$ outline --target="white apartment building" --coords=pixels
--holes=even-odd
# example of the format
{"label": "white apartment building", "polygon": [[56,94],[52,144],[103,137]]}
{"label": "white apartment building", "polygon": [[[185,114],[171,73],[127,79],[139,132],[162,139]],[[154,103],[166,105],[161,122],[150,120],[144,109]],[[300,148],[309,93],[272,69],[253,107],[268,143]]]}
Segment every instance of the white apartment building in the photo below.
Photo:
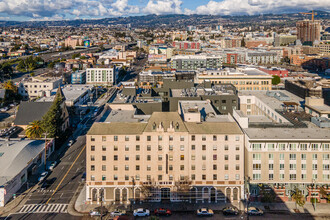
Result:
{"label": "white apartment building", "polygon": [[115,72],[115,66],[110,66],[112,67],[105,67],[87,68],[86,71],[86,83],[91,84],[104,84],[111,85],[115,84],[115,77],[116,79]]}

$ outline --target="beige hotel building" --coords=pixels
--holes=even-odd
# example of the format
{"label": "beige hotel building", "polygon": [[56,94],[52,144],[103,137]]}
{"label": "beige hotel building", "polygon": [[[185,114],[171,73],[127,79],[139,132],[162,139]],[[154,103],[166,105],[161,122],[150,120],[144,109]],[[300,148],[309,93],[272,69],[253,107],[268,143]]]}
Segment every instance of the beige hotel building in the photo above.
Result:
{"label": "beige hotel building", "polygon": [[201,202],[205,203],[223,201],[227,199],[231,201],[239,200],[244,197],[244,136],[238,125],[230,115],[216,115],[213,108],[208,101],[179,101],[179,112],[155,112],[151,115],[137,115],[133,107],[114,105],[109,105],[109,115],[105,121],[94,123],[87,135],[87,145],[86,158],[87,164],[86,193],[87,203],[96,204],[100,202],[100,195],[103,195],[105,203],[113,202],[128,203],[130,199],[156,201],[168,200],[173,201]]}

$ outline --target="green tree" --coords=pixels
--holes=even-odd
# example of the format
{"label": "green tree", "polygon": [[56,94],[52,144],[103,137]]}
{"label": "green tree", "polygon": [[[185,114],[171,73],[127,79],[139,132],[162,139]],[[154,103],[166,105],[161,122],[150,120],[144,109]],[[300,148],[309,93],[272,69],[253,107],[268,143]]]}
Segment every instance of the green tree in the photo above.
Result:
{"label": "green tree", "polygon": [[62,93],[60,89],[57,92],[56,96],[52,105],[47,113],[43,116],[42,121],[43,127],[45,132],[47,132],[47,136],[54,138],[58,137],[61,135],[62,131],[63,118],[62,117],[62,108],[61,106],[64,100],[63,94]]}
{"label": "green tree", "polygon": [[302,195],[302,191],[297,188],[295,188],[291,195],[291,198],[295,200],[296,208],[297,210],[297,205],[301,207],[303,207],[305,204],[305,199],[303,193]]}
{"label": "green tree", "polygon": [[13,73],[13,69],[11,65],[12,64],[6,63],[4,63],[0,68],[1,68],[0,71],[1,75],[6,77],[10,77]]}
{"label": "green tree", "polygon": [[321,194],[323,198],[327,199],[328,202],[330,202],[330,194],[328,194],[326,190],[325,191],[324,187],[321,187],[320,190],[320,194]]}
{"label": "green tree", "polygon": [[77,53],[72,55],[72,59],[79,58],[80,57],[80,53]]}
{"label": "green tree", "polygon": [[245,47],[246,43],[245,42],[244,36],[241,41],[241,47]]}
{"label": "green tree", "polygon": [[273,75],[272,82],[273,85],[278,85],[281,81],[280,77],[276,75]]}
{"label": "green tree", "polygon": [[42,122],[40,120],[36,120],[31,123],[30,124],[27,128],[26,130],[26,134],[28,138],[37,139],[41,138],[43,133],[44,133],[44,130],[42,126]]}

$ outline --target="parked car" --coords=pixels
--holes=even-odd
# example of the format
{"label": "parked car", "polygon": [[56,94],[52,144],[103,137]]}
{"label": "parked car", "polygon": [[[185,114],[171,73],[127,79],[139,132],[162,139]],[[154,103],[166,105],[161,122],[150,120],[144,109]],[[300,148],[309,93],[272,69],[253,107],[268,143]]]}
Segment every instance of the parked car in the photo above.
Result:
{"label": "parked car", "polygon": [[139,209],[135,209],[133,213],[133,216],[138,216],[142,217],[151,215],[150,214],[150,211],[148,209],[138,208]]}
{"label": "parked car", "polygon": [[214,214],[213,210],[212,210],[208,208],[200,208],[202,209],[198,209],[197,212],[197,216],[213,216]]}
{"label": "parked car", "polygon": [[48,173],[46,170],[45,172],[41,173],[41,174],[38,179],[39,182],[42,181],[47,177]]}
{"label": "parked car", "polygon": [[260,215],[260,216],[264,214],[264,212],[260,209],[256,207],[250,207],[247,209],[245,209],[245,213],[247,213],[249,215]]}
{"label": "parked car", "polygon": [[55,162],[54,160],[53,163],[52,161],[48,167],[48,170],[52,171],[55,167],[57,164],[56,160]]}
{"label": "parked car", "polygon": [[86,172],[84,172],[81,178],[81,180],[83,183],[86,179]]}
{"label": "parked car", "polygon": [[119,209],[115,209],[114,211],[110,213],[112,217],[126,215],[126,211],[124,210]]}
{"label": "parked car", "polygon": [[48,179],[44,181],[40,188],[43,189],[47,189],[49,187],[55,182],[56,178],[51,178],[53,179]]}
{"label": "parked car", "polygon": [[158,208],[154,210],[154,214],[158,216],[162,215],[163,216],[168,216],[172,214],[171,210],[163,208]]}
{"label": "parked car", "polygon": [[68,143],[69,148],[71,146],[72,146],[75,141],[74,140],[70,140]]}
{"label": "parked car", "polygon": [[234,207],[224,207],[222,211],[224,215],[238,215],[239,213],[238,209]]}
{"label": "parked car", "polygon": [[89,214],[91,215],[89,216],[101,216],[101,212],[103,217],[104,216],[107,215],[108,211],[105,207],[97,207],[95,208],[92,210],[91,210]]}

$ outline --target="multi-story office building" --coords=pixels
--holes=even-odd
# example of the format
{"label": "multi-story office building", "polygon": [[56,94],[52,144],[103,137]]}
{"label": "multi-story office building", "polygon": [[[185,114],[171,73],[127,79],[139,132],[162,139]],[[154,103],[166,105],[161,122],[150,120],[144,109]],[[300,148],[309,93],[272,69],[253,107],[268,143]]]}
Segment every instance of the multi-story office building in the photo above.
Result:
{"label": "multi-story office building", "polygon": [[115,66],[110,66],[112,67],[103,67],[87,68],[86,71],[86,81],[87,83],[96,84],[104,84],[111,85],[115,84],[115,77],[116,79],[115,72]]}
{"label": "multi-story office building", "polygon": [[319,41],[321,36],[320,31],[321,33],[321,22],[317,20],[313,21],[309,20],[302,20],[304,21],[299,21],[296,23],[297,31],[297,37],[302,43],[307,42],[315,43],[314,42],[315,40]]}
{"label": "multi-story office building", "polygon": [[272,76],[265,72],[254,68],[238,68],[234,69],[230,68],[223,69],[201,70],[197,73],[196,78],[198,83],[202,83],[203,81],[208,80],[215,84],[221,84],[225,83],[234,85],[238,90],[271,90],[272,83],[271,85]]}
{"label": "multi-story office building", "polygon": [[208,101],[182,101],[178,112],[155,112],[150,116],[142,115],[136,115],[133,107],[110,106],[112,110],[105,122],[94,123],[87,135],[86,161],[87,166],[86,193],[87,202],[95,204],[100,201],[100,194],[104,195],[104,203],[117,202],[127,203],[130,199],[156,201],[168,201],[213,202],[222,201],[227,199],[231,201],[239,200],[244,197],[243,182],[243,155],[244,147],[243,133],[230,115],[217,115]]}
{"label": "multi-story office building", "polygon": [[278,56],[276,52],[248,52],[246,58],[246,62],[250,64],[256,65],[261,64],[276,64],[279,60],[278,61]]}
{"label": "multi-story office building", "polygon": [[192,55],[184,56],[176,55],[178,56],[173,56],[171,60],[171,69],[180,70],[196,70],[202,68],[208,68],[212,69],[219,68],[222,66],[222,56],[212,55]]}
{"label": "multi-story office building", "polygon": [[54,89],[58,88],[62,83],[62,78],[58,77],[47,77],[37,76],[39,77],[35,77],[24,79],[18,84],[18,93],[24,98],[22,99],[34,98],[44,96],[48,94]]}
{"label": "multi-story office building", "polygon": [[[290,198],[291,194],[296,188],[300,189],[308,201],[314,196],[321,202],[320,188],[330,182],[330,174],[329,167],[330,161],[329,157],[330,153],[330,128],[321,128],[310,122],[311,116],[307,114],[299,104],[304,100],[286,91],[242,91],[239,92],[240,106],[240,110],[234,111],[233,115],[245,133],[245,176],[249,179],[251,198],[256,200],[268,197],[279,200],[286,201]],[[317,190],[313,184],[318,185]],[[326,187],[324,191],[329,191]]]}

